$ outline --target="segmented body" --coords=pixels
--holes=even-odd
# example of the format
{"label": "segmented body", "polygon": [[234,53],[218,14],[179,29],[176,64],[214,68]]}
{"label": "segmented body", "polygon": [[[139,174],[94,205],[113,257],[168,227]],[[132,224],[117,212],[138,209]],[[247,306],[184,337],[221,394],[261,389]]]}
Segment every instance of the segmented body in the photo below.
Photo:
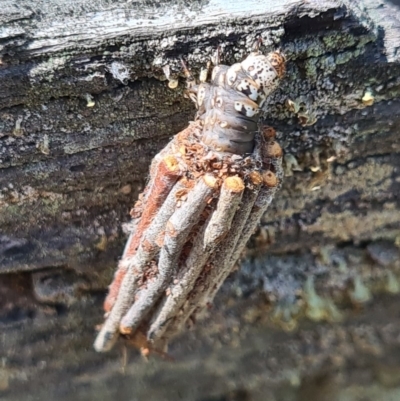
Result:
{"label": "segmented body", "polygon": [[203,129],[202,142],[217,151],[228,152],[240,155],[253,152],[254,146],[254,138],[259,128],[258,123],[260,116],[260,112],[268,95],[278,86],[279,80],[284,74],[285,70],[284,57],[277,51],[266,56],[258,53],[252,53],[243,61],[230,66],[220,65],[213,68],[211,83],[203,83],[190,89],[195,96],[194,99],[198,108],[197,118],[202,122]]}

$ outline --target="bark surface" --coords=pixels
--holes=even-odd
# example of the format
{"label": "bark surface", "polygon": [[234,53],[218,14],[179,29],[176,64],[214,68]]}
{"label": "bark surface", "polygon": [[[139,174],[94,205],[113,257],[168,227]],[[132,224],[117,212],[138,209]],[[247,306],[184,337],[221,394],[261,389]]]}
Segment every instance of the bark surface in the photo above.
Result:
{"label": "bark surface", "polygon": [[[400,346],[399,298],[400,288],[400,140],[400,3],[396,0],[300,1],[296,0],[227,2],[223,0],[172,1],[4,0],[0,2],[0,392],[7,399],[97,400],[133,396],[138,399],[233,400],[264,400],[266,390],[273,400],[289,399],[312,400],[399,398]],[[150,161],[172,136],[184,128],[195,113],[191,102],[183,96],[185,86],[179,57],[183,57],[196,76],[220,45],[223,63],[229,65],[244,58],[260,35],[266,51],[280,47],[288,59],[288,73],[265,107],[265,122],[275,127],[285,152],[285,181],[251,243],[241,270],[226,282],[206,320],[171,347],[174,363],[155,360],[146,365],[132,355],[122,376],[120,350],[100,356],[92,348],[96,325],[102,321],[102,302],[126,240],[121,228],[147,178]],[[180,81],[177,89],[169,89],[165,73]]]}

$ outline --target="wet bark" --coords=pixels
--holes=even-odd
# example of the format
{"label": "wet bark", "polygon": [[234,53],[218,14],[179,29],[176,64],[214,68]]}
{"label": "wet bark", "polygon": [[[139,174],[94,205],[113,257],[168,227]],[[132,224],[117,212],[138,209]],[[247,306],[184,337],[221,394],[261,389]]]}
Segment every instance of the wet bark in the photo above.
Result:
{"label": "wet bark", "polygon": [[[386,385],[398,384],[398,363],[400,324],[392,319],[398,314],[400,221],[399,193],[400,145],[398,138],[400,126],[400,7],[397,1],[307,1],[237,2],[228,6],[223,1],[119,1],[2,1],[0,15],[0,319],[2,334],[0,341],[0,390],[10,399],[40,395],[46,399],[100,399],[110,396],[132,394],[131,380],[134,373],[137,397],[175,399],[181,393],[185,399],[256,399],[266,390],[277,400],[289,393],[306,400],[311,389],[319,386],[321,393],[340,394],[362,386],[366,376],[379,379],[367,383],[376,391],[394,391]],[[278,138],[285,151],[286,180],[252,242],[241,272],[228,280],[206,325],[199,324],[170,350],[179,362],[171,365],[162,362],[146,365],[131,357],[127,378],[119,377],[119,352],[104,356],[93,353],[94,326],[101,321],[101,303],[126,239],[121,227],[146,179],[150,160],[173,135],[185,127],[194,114],[192,103],[182,95],[185,87],[179,59],[182,56],[196,76],[219,45],[226,65],[243,58],[260,35],[266,51],[280,47],[288,59],[288,75],[266,105],[265,122],[278,129]],[[179,78],[179,88],[169,89],[165,65],[172,79]],[[347,374],[357,361],[356,374]],[[42,389],[44,376],[49,385]]]}

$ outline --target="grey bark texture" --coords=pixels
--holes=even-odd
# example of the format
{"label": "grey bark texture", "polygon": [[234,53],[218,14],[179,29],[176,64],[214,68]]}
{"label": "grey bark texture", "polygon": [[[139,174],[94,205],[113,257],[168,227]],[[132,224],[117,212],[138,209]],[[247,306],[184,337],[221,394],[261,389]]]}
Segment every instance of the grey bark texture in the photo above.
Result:
{"label": "grey bark texture", "polygon": [[[400,138],[400,5],[398,0],[290,1],[226,1],[222,0],[172,1],[0,0],[0,394],[7,400],[104,400],[117,397],[126,399],[245,400],[272,400],[394,400],[400,398],[400,326],[399,317],[400,269]],[[280,48],[288,58],[286,78],[265,105],[265,122],[276,128],[285,154],[285,181],[252,241],[240,271],[230,277],[206,317],[172,345],[173,363],[156,359],[145,365],[132,351],[123,376],[121,372],[121,347],[107,355],[97,354],[92,348],[96,324],[102,323],[102,302],[127,238],[120,229],[145,182],[152,157],[195,116],[191,102],[183,97],[184,83],[180,62],[182,56],[196,76],[220,45],[223,64],[231,64],[246,57],[257,37],[262,37],[265,51]],[[165,74],[180,81],[177,89],[169,89]]]}

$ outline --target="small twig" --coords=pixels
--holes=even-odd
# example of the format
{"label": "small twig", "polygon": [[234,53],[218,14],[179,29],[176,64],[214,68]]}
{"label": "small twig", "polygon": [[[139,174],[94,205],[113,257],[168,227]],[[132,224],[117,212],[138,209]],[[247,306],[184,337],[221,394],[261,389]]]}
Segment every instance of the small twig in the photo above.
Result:
{"label": "small twig", "polygon": [[227,258],[223,267],[218,275],[213,282],[214,285],[204,294],[204,298],[202,302],[200,302],[200,306],[204,306],[212,302],[220,287],[229,275],[243,252],[245,247],[251,236],[256,229],[263,215],[266,211],[272,200],[277,189],[264,186],[261,190],[244,227],[239,239],[231,256]]}
{"label": "small twig", "polygon": [[169,322],[167,331],[166,337],[170,338],[179,333],[187,320],[195,311],[199,312],[213,300],[220,287],[232,270],[244,249],[246,244],[255,230],[262,216],[267,209],[283,177],[283,172],[281,164],[281,150],[273,147],[274,154],[272,154],[270,143],[266,143],[258,151],[264,153],[264,157],[268,157],[276,172],[276,175],[270,171],[264,171],[262,175],[263,181],[263,187],[258,191],[251,191],[247,189],[243,197],[242,207],[237,211],[232,224],[235,229],[234,233],[231,231],[226,239],[222,242],[218,252],[210,262],[213,267],[202,280],[201,284],[197,285],[189,295],[188,300],[181,313],[177,318]]}
{"label": "small twig", "polygon": [[177,268],[178,260],[182,248],[192,227],[198,222],[200,216],[217,186],[217,182],[215,178],[211,176],[205,176],[197,182],[195,186],[188,195],[188,199],[183,206],[176,210],[167,223],[163,246],[160,253],[158,265],[159,274],[155,280],[147,285],[147,289],[142,289],[138,294],[137,299],[133,305],[123,318],[120,325],[120,330],[123,334],[134,332],[153,306],[170,281],[172,275]]}
{"label": "small twig", "polygon": [[134,301],[137,286],[137,282],[141,276],[140,273],[157,251],[158,247],[156,243],[157,239],[175,210],[178,199],[176,195],[178,191],[186,188],[183,182],[179,181],[174,187],[167,197],[164,203],[143,236],[140,244],[134,256],[121,261],[122,265],[127,271],[122,280],[116,300],[102,328],[95,341],[94,347],[99,352],[105,352],[112,348],[118,336],[118,332],[120,321]]}
{"label": "small twig", "polygon": [[[133,232],[130,235],[124,250],[122,261],[133,256],[143,236],[144,231],[148,228],[155,216],[178,179],[183,173],[180,167],[177,159],[173,156],[165,156],[157,165],[150,181],[147,187],[146,195],[143,201],[145,204],[141,217]],[[123,279],[126,273],[125,263],[120,263],[113,282],[110,287],[109,292],[104,303],[104,308],[106,312],[111,310],[117,296]]]}
{"label": "small twig", "polygon": [[165,156],[160,162],[157,168],[156,173],[152,181],[147,195],[143,201],[146,202],[146,206],[143,212],[139,223],[136,228],[135,233],[131,241],[128,241],[127,245],[124,251],[123,258],[129,257],[134,254],[145,229],[149,226],[152,220],[164,202],[166,198],[178,179],[182,174],[178,160],[173,156]]}
{"label": "small twig", "polygon": [[226,259],[224,268],[223,268],[217,278],[215,278],[215,283],[214,287],[210,287],[202,303],[200,303],[204,306],[212,302],[221,285],[232,271],[251,236],[256,229],[262,217],[268,208],[275,194],[278,189],[284,174],[281,163],[280,153],[278,151],[278,157],[270,159],[277,174],[275,174],[268,170],[263,172],[263,186],[260,191],[244,226],[233,253]]}
{"label": "small twig", "polygon": [[217,207],[196,238],[190,253],[182,269],[183,270],[177,284],[172,287],[171,292],[162,305],[156,318],[149,329],[148,338],[153,341],[157,341],[161,338],[168,326],[167,323],[177,316],[188,295],[193,288],[198,277],[211,254],[221,238],[227,235],[231,227],[232,220],[242,197],[244,189],[244,182],[238,177],[228,177],[223,184]]}
{"label": "small twig", "polygon": [[232,225],[235,229],[230,231],[220,244],[217,251],[210,260],[212,267],[208,272],[204,272],[201,279],[187,297],[187,301],[179,315],[174,320],[169,322],[168,327],[165,331],[165,336],[169,338],[173,337],[181,331],[183,326],[187,320],[193,313],[199,305],[200,301],[204,298],[204,294],[213,286],[215,278],[219,275],[220,271],[229,259],[232,252],[235,248],[244,226],[258,195],[258,188],[253,190],[246,188],[243,196],[241,205],[233,218]]}

